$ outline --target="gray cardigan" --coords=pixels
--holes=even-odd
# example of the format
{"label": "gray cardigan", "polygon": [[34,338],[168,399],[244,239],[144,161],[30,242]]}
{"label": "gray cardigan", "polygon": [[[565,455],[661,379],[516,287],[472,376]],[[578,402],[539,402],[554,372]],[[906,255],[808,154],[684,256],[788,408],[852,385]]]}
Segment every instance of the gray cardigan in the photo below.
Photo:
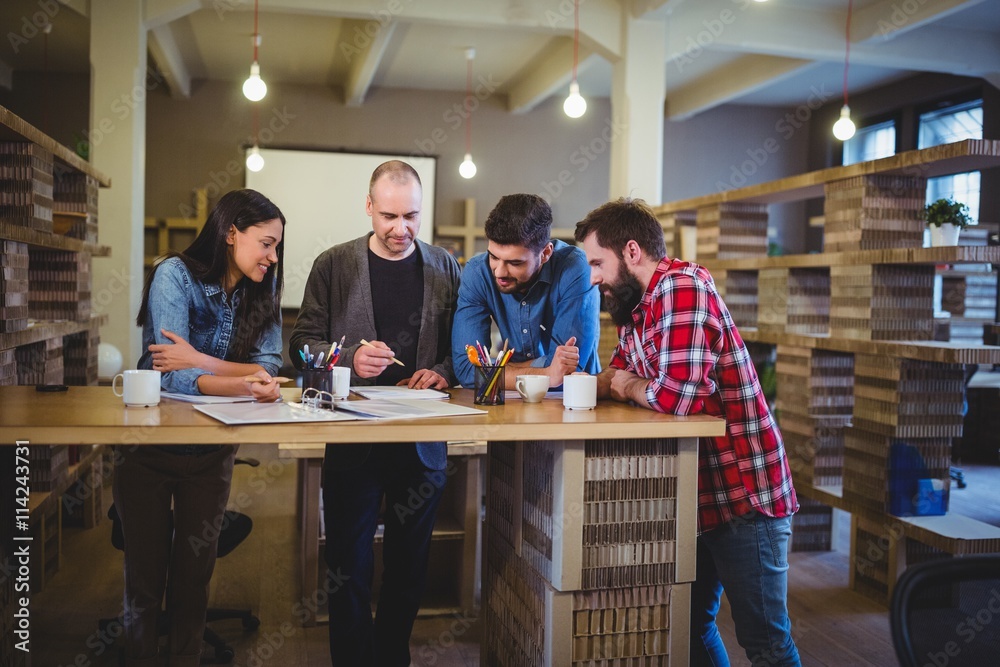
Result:
{"label": "gray cardigan", "polygon": [[[297,368],[302,366],[298,351],[308,344],[311,353],[328,352],[333,341],[339,341],[341,336],[346,336],[345,344],[337,365],[352,368],[351,384],[356,385],[374,384],[374,378],[366,379],[356,376],[353,371],[353,358],[361,339],[374,340],[376,336],[369,271],[368,252],[370,234],[330,248],[316,258],[305,286],[303,300],[290,341],[289,355]],[[423,263],[424,293],[420,332],[417,347],[417,367],[410,370],[431,369],[444,377],[452,387],[456,382],[451,357],[450,337],[460,278],[460,271],[456,260],[444,249],[415,240]],[[442,443],[431,452],[424,443],[419,443],[418,452],[425,465],[433,469],[443,469],[445,462]]]}

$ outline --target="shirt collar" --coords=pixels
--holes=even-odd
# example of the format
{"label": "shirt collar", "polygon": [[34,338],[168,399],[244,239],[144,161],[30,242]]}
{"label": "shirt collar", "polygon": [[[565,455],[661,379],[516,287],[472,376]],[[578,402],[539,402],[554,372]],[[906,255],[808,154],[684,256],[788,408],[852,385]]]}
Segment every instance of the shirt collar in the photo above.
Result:
{"label": "shirt collar", "polygon": [[652,306],[654,292],[656,288],[663,276],[668,270],[673,261],[670,257],[663,257],[657,265],[651,278],[639,303],[632,311],[632,319],[636,326],[639,326],[642,320],[642,313]]}
{"label": "shirt collar", "polygon": [[[510,295],[518,299],[523,299],[532,293],[539,284],[544,283],[547,287],[553,283],[553,276],[554,270],[553,263],[554,253],[548,261],[541,265],[538,275],[527,291],[521,293],[517,293]],[[548,293],[549,288],[545,287],[543,293]],[[487,261],[487,267],[489,266]]]}
{"label": "shirt collar", "polygon": [[215,297],[221,294],[224,301],[230,301],[233,307],[238,306],[243,295],[245,289],[243,285],[238,286],[230,299],[227,296],[219,283],[213,283],[203,282],[202,284],[206,297],[210,298]]}

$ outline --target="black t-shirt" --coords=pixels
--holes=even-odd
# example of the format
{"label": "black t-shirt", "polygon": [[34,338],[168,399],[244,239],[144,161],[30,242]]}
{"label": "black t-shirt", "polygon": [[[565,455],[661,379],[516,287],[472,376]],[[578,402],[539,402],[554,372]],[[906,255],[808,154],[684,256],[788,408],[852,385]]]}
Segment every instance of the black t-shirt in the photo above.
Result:
{"label": "black t-shirt", "polygon": [[377,338],[388,345],[404,365],[390,364],[376,379],[376,384],[382,386],[394,385],[414,374],[420,330],[424,288],[423,277],[423,263],[417,250],[402,260],[385,260],[368,249],[369,273]]}

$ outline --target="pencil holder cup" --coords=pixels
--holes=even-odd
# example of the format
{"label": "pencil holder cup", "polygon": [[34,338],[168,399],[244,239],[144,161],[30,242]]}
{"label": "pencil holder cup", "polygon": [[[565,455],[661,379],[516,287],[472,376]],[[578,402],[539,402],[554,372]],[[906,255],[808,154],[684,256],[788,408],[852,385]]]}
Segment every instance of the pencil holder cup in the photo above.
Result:
{"label": "pencil holder cup", "polygon": [[474,404],[479,405],[504,405],[505,370],[503,366],[497,365],[484,365],[475,367]]}
{"label": "pencil holder cup", "polygon": [[319,369],[304,369],[302,372],[302,388],[304,392],[307,389],[313,389],[331,394],[333,393],[334,384],[333,379],[333,373],[331,370]]}

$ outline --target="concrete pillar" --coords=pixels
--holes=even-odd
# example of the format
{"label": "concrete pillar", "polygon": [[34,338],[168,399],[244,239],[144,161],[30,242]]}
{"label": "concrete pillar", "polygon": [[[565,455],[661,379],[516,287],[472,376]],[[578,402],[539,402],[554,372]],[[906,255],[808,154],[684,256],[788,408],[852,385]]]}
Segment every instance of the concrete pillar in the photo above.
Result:
{"label": "concrete pillar", "polygon": [[614,65],[611,98],[613,131],[610,171],[609,197],[630,196],[644,199],[651,205],[662,204],[663,157],[666,57],[666,30],[663,21],[652,19],[634,19],[627,9],[623,7],[622,28],[622,58]]}
{"label": "concrete pillar", "polygon": [[140,354],[141,339],[140,330],[135,326],[144,275],[143,264],[143,242],[147,73],[147,35],[143,17],[144,2],[112,0],[90,0],[90,49],[91,71],[90,160],[95,167],[110,177],[112,186],[99,192],[99,243],[111,246],[112,257],[93,259],[93,313],[109,315],[109,323],[100,330],[101,341],[115,345],[123,353],[125,368],[134,368]]}

